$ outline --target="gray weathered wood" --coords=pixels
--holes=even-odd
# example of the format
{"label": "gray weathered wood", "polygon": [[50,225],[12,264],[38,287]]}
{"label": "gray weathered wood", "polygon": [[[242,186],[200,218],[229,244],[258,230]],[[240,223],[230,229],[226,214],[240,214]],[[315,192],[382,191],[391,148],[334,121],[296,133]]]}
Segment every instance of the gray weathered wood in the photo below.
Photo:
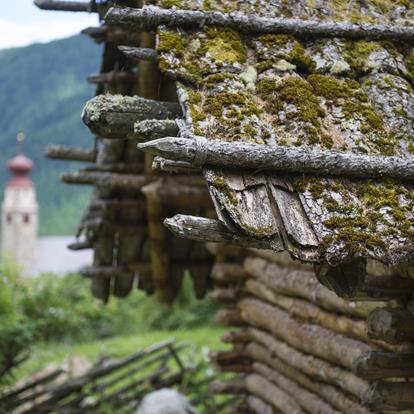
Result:
{"label": "gray weathered wood", "polygon": [[355,374],[361,377],[369,379],[380,379],[398,377],[406,378],[409,377],[414,377],[414,353],[375,352],[369,352],[363,354],[354,361],[352,369]]}
{"label": "gray weathered wood", "polygon": [[193,240],[205,242],[224,242],[249,247],[254,247],[266,249],[271,249],[279,251],[283,250],[281,243],[278,243],[264,239],[254,239],[242,236],[242,235],[233,233],[226,228],[221,222],[217,220],[198,217],[185,215],[177,215],[172,218],[169,218],[164,221],[164,225],[177,236]]}
{"label": "gray weathered wood", "polygon": [[192,29],[197,29],[206,25],[210,26],[229,27],[241,31],[259,33],[283,33],[293,35],[311,37],[339,37],[351,39],[388,40],[410,41],[414,40],[414,28],[410,27],[388,26],[382,25],[356,24],[340,22],[336,23],[316,20],[307,20],[283,18],[261,17],[253,14],[231,13],[225,13],[214,11],[164,9],[154,6],[147,6],[140,9],[124,7],[114,7],[109,10],[105,17],[107,23],[125,24],[138,28],[150,29],[162,25]]}
{"label": "gray weathered wood", "polygon": [[157,53],[154,49],[148,48],[142,48],[136,47],[126,46],[120,45],[122,46],[118,46],[118,49],[128,57],[132,59],[137,60],[156,61],[157,59]]}
{"label": "gray weathered wood", "polygon": [[76,172],[72,172],[61,174],[61,180],[66,183],[70,184],[91,185],[114,189],[124,189],[132,191],[141,189],[146,184],[147,180],[145,176],[139,175],[122,174],[105,172],[81,171]]}
{"label": "gray weathered wood", "polygon": [[376,383],[373,383],[368,392],[363,395],[362,402],[377,412],[379,411],[396,410],[394,411],[412,410],[414,406],[414,384],[411,382],[384,382],[380,381]]}
{"label": "gray weathered wood", "polygon": [[144,143],[138,144],[138,148],[144,151],[170,159],[189,162],[196,166],[217,166],[233,168],[266,170],[323,175],[333,175],[354,177],[373,178],[389,177],[399,179],[414,180],[414,157],[380,156],[361,155],[348,152],[331,151],[297,147],[289,147],[271,146],[241,142],[231,142],[215,140],[208,140],[202,137],[192,139],[172,137],[167,137]]}
{"label": "gray weathered wood", "polygon": [[136,121],[147,119],[175,119],[181,115],[181,107],[176,103],[159,101],[142,98],[138,96],[106,95],[100,95],[88,101],[83,111],[82,117],[83,121],[94,134],[107,138],[118,138],[122,139],[134,136],[134,125]]}
{"label": "gray weathered wood", "polygon": [[196,168],[191,164],[183,161],[174,161],[163,158],[158,156],[154,158],[152,166],[153,170],[162,172],[166,172],[176,174],[199,174],[200,170]]}
{"label": "gray weathered wood", "polygon": [[175,120],[166,120],[152,119],[148,119],[135,123],[134,128],[135,138],[143,141],[170,136],[175,136],[178,134],[179,130],[178,126]]}
{"label": "gray weathered wood", "polygon": [[408,311],[398,308],[384,307],[386,308],[378,308],[371,313],[367,319],[366,323],[368,336],[373,339],[382,340],[391,344],[398,344],[406,342],[410,342],[414,340],[414,315]]}
{"label": "gray weathered wood", "polygon": [[74,147],[67,146],[53,145],[48,145],[44,151],[44,155],[48,158],[52,159],[67,160],[79,161],[88,162],[95,162],[96,156],[96,151],[93,149],[86,149]]}
{"label": "gray weathered wood", "polygon": [[115,70],[108,72],[100,73],[89,75],[87,78],[87,82],[93,84],[108,84],[114,82],[136,82],[138,78],[138,72]]}
{"label": "gray weathered wood", "polygon": [[63,11],[78,12],[92,12],[92,1],[85,2],[77,1],[68,1],[46,0],[35,0],[34,3],[38,8],[45,10]]}

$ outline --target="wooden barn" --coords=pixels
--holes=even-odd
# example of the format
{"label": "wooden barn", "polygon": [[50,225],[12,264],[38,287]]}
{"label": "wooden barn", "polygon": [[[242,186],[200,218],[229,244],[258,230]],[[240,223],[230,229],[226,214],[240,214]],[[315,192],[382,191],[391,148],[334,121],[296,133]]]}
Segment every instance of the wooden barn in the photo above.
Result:
{"label": "wooden barn", "polygon": [[85,33],[105,45],[101,72],[88,80],[97,84],[97,95],[85,105],[83,120],[97,139],[89,152],[53,146],[46,151],[51,158],[83,160],[90,163],[84,170],[64,175],[64,182],[93,185],[96,191],[79,229],[80,239],[71,248],[93,248],[94,266],[83,271],[91,280],[95,295],[106,300],[110,294],[125,296],[136,286],[170,304],[178,291],[184,270],[190,271],[199,297],[212,287],[211,297],[224,305],[217,318],[230,329],[223,339],[232,349],[211,354],[212,363],[222,372],[233,373],[235,378],[211,384],[215,392],[240,396],[233,413],[373,413],[414,412],[414,350],[413,260],[414,252],[414,3],[409,0],[273,0],[191,0],[79,2],[37,0],[40,8],[97,12],[103,22],[99,27],[86,29]]}

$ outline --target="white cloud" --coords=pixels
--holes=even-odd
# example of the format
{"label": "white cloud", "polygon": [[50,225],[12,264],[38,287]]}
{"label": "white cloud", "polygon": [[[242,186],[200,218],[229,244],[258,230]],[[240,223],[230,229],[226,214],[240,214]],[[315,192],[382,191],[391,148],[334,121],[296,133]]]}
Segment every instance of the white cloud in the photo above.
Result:
{"label": "white cloud", "polygon": [[46,24],[43,22],[34,22],[30,23],[26,22],[16,22],[0,18],[0,49],[23,46],[36,42],[45,42],[79,33],[83,28],[90,26],[97,25],[97,18],[96,14],[89,15],[85,14],[81,15],[77,13],[75,18],[70,19],[64,18],[53,18]]}

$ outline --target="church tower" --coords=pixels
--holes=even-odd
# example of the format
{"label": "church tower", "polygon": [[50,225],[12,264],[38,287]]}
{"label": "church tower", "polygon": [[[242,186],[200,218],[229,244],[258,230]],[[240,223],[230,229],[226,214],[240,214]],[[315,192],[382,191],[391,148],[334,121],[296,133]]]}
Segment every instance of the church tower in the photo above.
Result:
{"label": "church tower", "polygon": [[35,257],[38,221],[38,207],[35,188],[29,177],[29,175],[33,167],[33,162],[23,154],[22,143],[24,137],[23,133],[19,133],[17,139],[19,142],[19,150],[17,155],[8,161],[8,167],[11,177],[5,189],[4,198],[2,208],[2,246],[3,256],[9,258],[17,263],[25,274],[30,272],[35,262]]}

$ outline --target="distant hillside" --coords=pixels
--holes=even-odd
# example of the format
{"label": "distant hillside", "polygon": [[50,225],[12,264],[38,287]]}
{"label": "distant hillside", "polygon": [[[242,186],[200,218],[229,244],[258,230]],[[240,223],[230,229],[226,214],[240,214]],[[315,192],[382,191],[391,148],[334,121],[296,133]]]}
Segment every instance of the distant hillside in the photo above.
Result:
{"label": "distant hillside", "polygon": [[80,115],[85,102],[94,94],[94,87],[86,83],[85,77],[97,71],[100,63],[100,48],[89,39],[81,35],[45,44],[35,44],[22,48],[0,50],[0,167],[4,171],[0,176],[0,188],[2,193],[7,176],[5,163],[16,151],[15,135],[20,129],[26,133],[25,151],[34,161],[36,166],[33,177],[37,187],[40,206],[40,234],[71,234],[76,225],[89,197],[89,189],[65,185],[58,180],[61,171],[75,168],[77,164],[47,160],[41,155],[46,144],[53,143],[90,147],[93,143],[93,138],[80,120]]}

